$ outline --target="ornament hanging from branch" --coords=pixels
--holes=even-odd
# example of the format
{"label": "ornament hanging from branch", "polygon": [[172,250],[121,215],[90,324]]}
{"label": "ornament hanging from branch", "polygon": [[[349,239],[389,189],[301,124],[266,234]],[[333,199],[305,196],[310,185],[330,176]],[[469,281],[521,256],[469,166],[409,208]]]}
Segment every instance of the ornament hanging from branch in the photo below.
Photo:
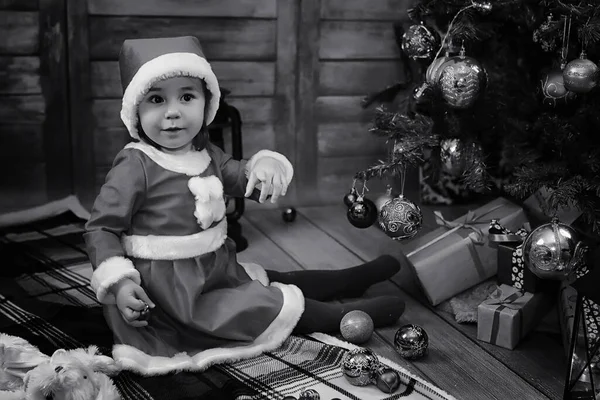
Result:
{"label": "ornament hanging from branch", "polygon": [[419,24],[410,26],[407,32],[403,34],[402,39],[401,48],[408,57],[414,60],[422,59],[427,60],[431,59],[436,50],[440,44],[440,37],[436,30],[426,26],[422,22]]}

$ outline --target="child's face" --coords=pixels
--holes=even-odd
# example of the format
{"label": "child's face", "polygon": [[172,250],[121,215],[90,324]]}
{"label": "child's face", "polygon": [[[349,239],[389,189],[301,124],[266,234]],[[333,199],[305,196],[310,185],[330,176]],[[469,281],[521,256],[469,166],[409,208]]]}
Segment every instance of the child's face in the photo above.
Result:
{"label": "child's face", "polygon": [[199,133],[204,121],[205,97],[201,81],[197,78],[183,77],[174,77],[156,83],[146,95],[139,105],[139,116],[141,125],[147,136],[168,152],[183,152],[189,150],[193,139]]}

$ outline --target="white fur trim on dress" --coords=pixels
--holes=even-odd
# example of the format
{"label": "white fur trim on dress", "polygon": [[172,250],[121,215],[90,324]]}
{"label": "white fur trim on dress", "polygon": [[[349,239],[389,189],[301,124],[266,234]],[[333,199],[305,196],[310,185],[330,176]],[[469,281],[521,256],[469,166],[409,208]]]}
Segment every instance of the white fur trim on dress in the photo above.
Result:
{"label": "white fur trim on dress", "polygon": [[227,222],[224,218],[218,224],[213,227],[191,235],[176,236],[140,235],[122,236],[121,241],[127,255],[137,258],[155,260],[173,260],[191,258],[205,254],[216,250],[223,245],[227,237]]}
{"label": "white fur trim on dress", "polygon": [[265,269],[261,266],[255,263],[239,263],[244,269],[248,276],[253,280],[257,280],[265,286],[269,286],[269,279]]}
{"label": "white fur trim on dress", "polygon": [[275,159],[279,161],[283,164],[285,170],[286,176],[286,186],[289,185],[293,177],[294,171],[292,164],[290,162],[283,154],[276,152],[268,150],[260,150],[251,157],[248,162],[246,166],[246,170],[248,174],[253,169],[255,165],[258,160],[264,157],[270,157]]}
{"label": "white fur trim on dress", "polygon": [[141,282],[140,274],[135,268],[131,260],[120,256],[114,256],[103,261],[94,271],[91,278],[91,286],[95,292],[99,302],[105,304],[115,304],[115,296],[109,291],[111,287],[125,279],[130,279],[139,285]]}
{"label": "white fur trim on dress", "polygon": [[212,160],[206,149],[200,151],[192,150],[184,154],[171,154],[165,153],[148,144],[140,142],[131,142],[124,147],[127,149],[136,149],[144,153],[156,163],[162,167],[170,171],[187,175],[188,176],[195,176],[200,174],[205,171]]}
{"label": "white fur trim on dress", "polygon": [[188,182],[188,187],[195,198],[195,210],[194,215],[202,229],[207,229],[215,221],[219,221],[224,218],[226,211],[226,207],[223,195],[223,184],[215,175],[204,177],[192,177]]}
{"label": "white fur trim on dress", "polygon": [[136,73],[125,90],[122,101],[121,118],[133,138],[140,139],[137,131],[138,113],[138,105],[153,85],[157,82],[171,77],[182,76],[194,77],[203,79],[212,95],[205,116],[205,124],[209,125],[213,120],[219,107],[220,93],[218,81],[210,65],[206,59],[192,53],[181,53],[170,53],[159,56],[143,64]]}
{"label": "white fur trim on dress", "polygon": [[283,295],[283,305],[278,315],[266,329],[252,343],[236,347],[220,348],[214,348],[202,351],[191,356],[185,353],[180,353],[172,357],[162,357],[152,356],[128,345],[114,345],[113,350],[113,357],[124,370],[129,370],[147,376],[168,374],[172,372],[189,371],[203,371],[213,365],[223,363],[230,363],[254,357],[269,351],[277,349],[289,337],[301,316],[304,310],[304,297],[300,289],[293,285],[286,285],[279,283],[274,283],[270,285],[280,289]]}

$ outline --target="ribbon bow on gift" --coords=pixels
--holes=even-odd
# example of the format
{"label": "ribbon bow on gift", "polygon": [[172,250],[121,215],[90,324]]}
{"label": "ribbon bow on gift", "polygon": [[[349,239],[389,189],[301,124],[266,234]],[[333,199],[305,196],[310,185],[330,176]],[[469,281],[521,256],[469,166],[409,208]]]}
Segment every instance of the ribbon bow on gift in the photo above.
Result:
{"label": "ribbon bow on gift", "polygon": [[489,296],[485,303],[489,305],[498,306],[494,311],[492,323],[491,336],[490,344],[497,344],[499,336],[500,324],[500,315],[504,309],[511,309],[516,311],[515,315],[518,320],[518,338],[521,338],[523,334],[523,315],[522,308],[523,304],[522,300],[527,300],[524,297],[524,292],[520,290],[517,290],[509,294],[504,293],[500,287]]}
{"label": "ribbon bow on gift", "polygon": [[501,242],[523,242],[530,232],[531,231],[529,223],[525,223],[522,227],[515,232],[513,232],[506,228],[496,219],[492,219],[490,223],[489,232],[489,241],[500,243]]}
{"label": "ribbon bow on gift", "polygon": [[483,244],[485,236],[481,229],[473,224],[481,223],[480,218],[482,217],[477,217],[472,210],[468,211],[464,220],[454,221],[449,221],[444,218],[440,211],[434,211],[435,220],[438,225],[443,226],[449,228],[452,232],[457,230],[463,228],[469,229],[473,231],[469,236],[473,242],[479,244]]}

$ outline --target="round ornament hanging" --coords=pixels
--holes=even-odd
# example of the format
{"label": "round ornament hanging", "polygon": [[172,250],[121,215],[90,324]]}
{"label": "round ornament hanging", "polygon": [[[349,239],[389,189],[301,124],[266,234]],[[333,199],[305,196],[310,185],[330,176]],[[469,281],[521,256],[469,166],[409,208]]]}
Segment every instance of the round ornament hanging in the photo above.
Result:
{"label": "round ornament hanging", "polygon": [[348,207],[351,207],[357,199],[358,198],[358,194],[354,184],[349,193],[346,194],[343,199],[344,204]]}
{"label": "round ornament hanging", "polygon": [[352,225],[360,229],[364,229],[369,227],[374,224],[378,217],[377,209],[374,203],[363,195],[359,195],[354,203],[349,208],[347,212],[347,218]]}
{"label": "round ornament hanging", "polygon": [[523,258],[526,265],[537,277],[544,279],[563,279],[569,276],[582,261],[586,248],[580,240],[577,232],[567,224],[560,223],[557,218],[553,218],[551,222],[540,226],[534,230],[528,235],[523,244]]}
{"label": "round ornament hanging", "polygon": [[381,229],[391,238],[395,240],[400,240],[412,238],[417,234],[422,225],[423,219],[421,210],[416,204],[400,195],[387,202],[380,210],[378,219]]}
{"label": "round ornament hanging", "polygon": [[571,61],[567,64],[563,70],[564,85],[566,89],[572,92],[580,94],[590,92],[598,83],[598,79],[600,70],[596,64],[587,58],[585,52],[582,52],[579,58]]}
{"label": "round ornament hanging", "polygon": [[447,53],[445,56],[439,57],[432,62],[427,69],[426,74],[426,83],[432,84],[436,84],[439,80],[441,72],[446,63],[450,60],[450,58]]}
{"label": "round ornament hanging", "polygon": [[485,89],[487,82],[487,74],[485,70],[478,61],[471,57],[465,56],[464,49],[461,49],[460,55],[453,57],[441,66],[444,68],[441,71],[439,80],[442,96],[449,106],[456,109],[466,109],[471,107]]}
{"label": "round ornament hanging", "polygon": [[366,386],[373,382],[376,371],[380,364],[377,355],[368,349],[359,347],[345,353],[341,361],[341,369],[346,379],[354,386]]}
{"label": "round ornament hanging", "polygon": [[543,73],[540,83],[540,91],[543,105],[550,108],[555,108],[567,105],[576,100],[577,94],[567,89],[564,82],[563,71],[557,67]]}
{"label": "round ornament hanging", "polygon": [[440,44],[440,36],[435,30],[422,24],[413,25],[403,34],[402,38],[401,47],[402,49],[408,57],[414,60],[421,59],[431,59]]}

